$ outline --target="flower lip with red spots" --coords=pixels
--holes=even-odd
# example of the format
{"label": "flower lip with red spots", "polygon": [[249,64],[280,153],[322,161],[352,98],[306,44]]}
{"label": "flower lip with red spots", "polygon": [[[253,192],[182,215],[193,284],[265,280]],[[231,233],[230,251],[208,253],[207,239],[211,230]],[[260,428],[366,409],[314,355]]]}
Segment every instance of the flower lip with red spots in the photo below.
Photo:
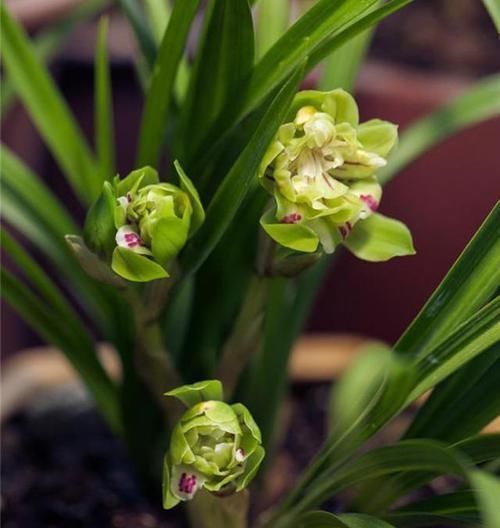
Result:
{"label": "flower lip with red spots", "polygon": [[378,201],[371,195],[369,194],[365,195],[361,193],[360,198],[369,208],[372,212],[374,212],[378,209],[379,205]]}
{"label": "flower lip with red spots", "polygon": [[281,219],[281,223],[288,224],[294,224],[299,223],[302,219],[302,215],[298,213],[291,213],[287,215],[286,215]]}

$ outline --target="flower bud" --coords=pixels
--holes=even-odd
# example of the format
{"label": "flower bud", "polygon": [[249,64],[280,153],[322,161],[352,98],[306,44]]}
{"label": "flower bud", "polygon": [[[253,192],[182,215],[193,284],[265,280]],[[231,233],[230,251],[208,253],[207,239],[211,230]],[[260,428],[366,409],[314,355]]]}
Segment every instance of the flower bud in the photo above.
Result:
{"label": "flower bud", "polygon": [[[319,245],[324,252],[332,253],[339,244],[343,244],[360,257],[370,260],[385,260],[392,256],[413,253],[411,235],[403,224],[381,217],[391,223],[389,232],[398,231],[397,242],[402,242],[403,246],[371,251],[371,247],[356,251],[362,242],[348,245],[347,240],[355,236],[359,224],[376,214],[382,195],[382,189],[376,178],[376,170],[386,165],[387,156],[397,140],[397,126],[377,119],[359,125],[358,105],[346,91],[339,89],[331,92],[306,91],[297,95],[289,115],[290,121],[282,125],[263,159],[259,173],[261,183],[275,199],[274,208],[263,215],[261,225],[270,237],[284,247],[302,252],[316,252]],[[377,239],[384,239],[384,232],[370,234],[368,242],[378,244]],[[364,237],[374,223],[370,222],[364,225]],[[376,225],[384,229],[384,220]]]}
{"label": "flower bud", "polygon": [[154,169],[147,167],[131,172],[123,181],[116,178],[112,183],[106,182],[101,194],[89,211],[84,225],[84,239],[88,248],[108,264],[117,275],[130,281],[142,282],[169,277],[168,267],[183,247],[188,239],[204,220],[204,211],[194,186],[176,161],[175,165],[180,179],[180,187],[169,183],[159,182],[158,175]]}
{"label": "flower bud", "polygon": [[[261,445],[261,436],[260,431],[246,407],[240,404],[230,405],[222,401],[222,389],[219,381],[214,380],[181,387],[166,394],[178,398],[190,407],[180,419],[173,431],[164,464],[164,480],[163,487],[164,506],[167,510],[180,502],[192,499],[196,492],[201,488],[218,495],[226,495],[240,491],[248,485],[255,475],[264,455],[264,450]],[[208,395],[218,399],[205,400]]]}

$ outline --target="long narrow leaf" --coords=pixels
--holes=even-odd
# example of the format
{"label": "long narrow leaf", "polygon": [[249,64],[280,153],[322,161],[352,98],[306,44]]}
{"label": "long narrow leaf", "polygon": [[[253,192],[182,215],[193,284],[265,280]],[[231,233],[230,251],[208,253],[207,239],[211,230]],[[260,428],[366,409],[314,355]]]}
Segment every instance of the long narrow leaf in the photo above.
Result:
{"label": "long narrow leaf", "polygon": [[[48,63],[60,49],[76,24],[92,15],[109,4],[111,0],[87,0],[86,2],[70,12],[68,16],[36,34],[33,40],[33,47],[36,55],[41,63]],[[0,100],[0,108],[2,117],[4,117],[16,99],[16,91],[9,79],[4,77],[2,80],[2,96]]]}
{"label": "long narrow leaf", "polygon": [[115,167],[114,138],[111,79],[107,47],[108,20],[104,18],[99,21],[96,51],[95,64],[95,130],[97,157],[102,181],[109,180],[114,176]]}
{"label": "long narrow leaf", "polygon": [[451,135],[479,122],[500,115],[500,75],[493,75],[475,83],[464,93],[460,95],[450,102],[428,115],[418,120],[402,133],[397,149],[391,156],[389,164],[379,172],[378,176],[380,183],[386,183],[413,161]]}
{"label": "long narrow leaf", "polygon": [[298,68],[285,84],[273,101],[249,143],[222,182],[207,211],[207,219],[198,232],[184,254],[181,262],[185,275],[196,271],[208,256],[222,236],[235,216],[238,209],[250,188],[255,182],[255,176],[262,158],[277,129],[284,119],[303,74],[303,68]]}
{"label": "long narrow leaf", "polygon": [[[191,80],[187,97],[184,103],[178,133],[178,155],[183,163],[189,165],[191,157],[195,154],[217,116],[237,113],[244,101],[245,93],[242,89],[243,82],[248,76],[253,65],[254,53],[254,38],[252,14],[247,0],[214,0],[213,7],[206,16],[206,21],[202,39],[191,75]],[[238,97],[234,97],[235,91],[239,90]]]}
{"label": "long narrow leaf", "polygon": [[137,1],[138,0],[117,0],[128,19],[133,30],[140,49],[148,65],[152,67],[156,57],[156,46],[153,34],[148,25],[145,15]]}
{"label": "long narrow leaf", "polygon": [[100,409],[113,429],[119,433],[121,427],[121,423],[116,389],[97,358],[92,341],[88,339],[83,340],[79,335],[74,336],[65,325],[64,320],[50,313],[39,299],[6,270],[1,269],[2,285],[2,296],[46,341],[53,344],[63,351],[68,359],[78,372],[95,399]]}
{"label": "long narrow leaf", "polygon": [[412,503],[407,506],[394,510],[384,516],[389,522],[394,522],[396,526],[403,528],[422,528],[428,526],[433,527],[443,525],[450,523],[479,524],[480,520],[480,515],[476,499],[471,490],[465,490],[424,499],[420,501]]}
{"label": "long narrow leaf", "polygon": [[417,397],[436,385],[447,376],[491,346],[500,342],[500,296],[498,296],[461,325],[436,347],[423,357],[419,358],[415,366],[419,382],[408,397],[408,402],[412,401]]}
{"label": "long narrow leaf", "polygon": [[434,389],[431,395],[419,411],[405,435],[406,438],[427,437],[450,441],[458,440],[478,432],[493,419],[500,414],[500,391],[496,390],[500,376],[500,345],[497,344],[462,368],[458,372]]}
{"label": "long narrow leaf", "polygon": [[258,4],[257,13],[256,43],[257,55],[258,58],[262,57],[281,36],[287,28],[290,18],[291,5],[289,0],[260,0]]}
{"label": "long narrow leaf", "polygon": [[48,73],[36,55],[25,33],[9,14],[3,3],[0,8],[2,31],[2,55],[5,67],[10,79],[41,134],[78,195],[88,201],[97,195],[102,183],[95,169],[95,162],[86,141],[82,135],[68,107]]}
{"label": "long narrow leaf", "polygon": [[415,319],[395,345],[395,350],[402,355],[416,355],[429,351],[431,346],[443,339],[450,331],[484,304],[494,293],[500,283],[500,268],[497,264],[500,260],[500,204],[497,204],[457,260]]}
{"label": "long narrow leaf", "polygon": [[154,65],[151,84],[146,96],[141,122],[137,159],[136,163],[138,167],[146,165],[157,166],[166,128],[168,113],[177,72],[191,24],[197,10],[199,0],[184,0],[175,4]]}

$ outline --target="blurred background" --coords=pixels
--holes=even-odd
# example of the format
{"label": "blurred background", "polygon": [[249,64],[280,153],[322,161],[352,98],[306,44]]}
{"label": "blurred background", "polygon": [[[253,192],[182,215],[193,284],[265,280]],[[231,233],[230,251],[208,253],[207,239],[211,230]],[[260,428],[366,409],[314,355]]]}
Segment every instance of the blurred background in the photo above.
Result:
{"label": "blurred background", "polygon": [[[473,127],[444,142],[408,168],[387,186],[381,212],[403,220],[413,232],[417,256],[379,264],[365,263],[343,253],[334,263],[316,301],[306,329],[310,333],[346,333],[374,337],[393,343],[414,316],[478,227],[500,195],[500,158],[498,150],[500,123],[498,118]],[[478,0],[419,0],[387,19],[377,30],[356,85],[362,120],[378,117],[398,123],[402,130],[414,120],[462,92],[475,80],[500,70],[499,42],[493,24]],[[134,65],[137,55],[135,41],[125,20],[112,8],[107,10],[110,16],[110,42],[118,167],[123,174],[132,168],[135,137],[141,111],[140,87]],[[52,72],[89,138],[93,128],[93,58],[96,35],[96,20],[87,20],[72,27],[51,59]],[[57,170],[21,105],[10,101],[10,94],[4,92],[2,106],[9,99],[2,114],[2,140],[24,159],[66,202],[69,209],[83,217]],[[7,5],[33,36],[41,35],[46,28],[65,20],[79,0],[7,0]],[[38,339],[8,306],[2,305],[2,352],[5,358],[21,349],[39,344]],[[297,14],[312,2],[296,1],[291,12]],[[313,87],[320,72],[313,72],[305,84]]]}

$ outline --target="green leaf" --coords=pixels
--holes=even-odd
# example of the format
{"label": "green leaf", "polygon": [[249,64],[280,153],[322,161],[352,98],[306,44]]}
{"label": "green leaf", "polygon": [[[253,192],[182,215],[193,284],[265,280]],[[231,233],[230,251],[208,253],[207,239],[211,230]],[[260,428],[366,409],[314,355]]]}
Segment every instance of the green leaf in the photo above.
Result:
{"label": "green leaf", "polygon": [[160,43],[168,23],[168,21],[171,15],[171,10],[169,0],[145,0],[145,9],[156,43]]}
{"label": "green leaf", "polygon": [[100,168],[102,181],[109,180],[114,176],[115,167],[113,120],[111,79],[107,49],[108,19],[102,17],[99,22],[97,39],[95,63],[95,127],[96,145],[98,164]]}
{"label": "green leaf", "polygon": [[289,23],[291,6],[289,0],[260,0],[258,4],[256,26],[256,48],[258,58],[262,57],[268,50],[281,36],[287,28]]}
{"label": "green leaf", "polygon": [[[412,490],[416,490],[436,477],[437,472],[425,472],[400,473],[387,480],[376,479],[372,482],[368,482],[362,490],[361,497],[357,502],[362,507],[363,511],[376,512],[384,511],[401,498],[409,494]],[[496,460],[500,457],[500,434],[488,434],[475,436],[452,445],[454,449],[458,450],[468,458],[470,462],[476,465]]]}
{"label": "green leaf", "polygon": [[[364,58],[371,41],[374,29],[372,28],[358,35],[333,51],[324,61],[324,67],[319,81],[318,88],[323,91],[328,91],[338,88],[342,88],[348,91],[352,91],[357,75],[360,66]],[[374,4],[378,6],[381,2]]]}
{"label": "green leaf", "polygon": [[431,395],[419,410],[404,437],[430,437],[450,441],[456,441],[478,432],[500,414],[500,391],[496,390],[500,376],[500,345],[496,345],[470,362],[434,389]]}
{"label": "green leaf", "polygon": [[2,55],[5,67],[10,79],[43,138],[74,189],[81,198],[90,201],[100,192],[102,181],[96,168],[94,159],[69,109],[48,73],[37,57],[26,35],[19,25],[14,21],[2,3],[0,10],[2,29]]}
{"label": "green leaf", "polygon": [[497,204],[476,233],[440,284],[415,319],[395,345],[395,350],[401,355],[410,355],[415,356],[426,353],[436,344],[449,334],[459,324],[476,311],[493,295],[500,282],[500,268],[497,264],[500,260],[500,204]]}
{"label": "green leaf", "polygon": [[274,241],[283,246],[296,251],[311,253],[316,251],[319,243],[319,239],[316,233],[306,225],[300,224],[287,224],[277,222],[275,216],[271,210],[261,217],[260,224],[265,231]]}
{"label": "green leaf", "polygon": [[196,271],[206,259],[235,217],[238,209],[250,188],[256,185],[256,174],[262,158],[278,127],[282,123],[302,75],[302,69],[298,69],[284,85],[269,107],[250,141],[228,173],[219,187],[207,210],[207,217],[209,221],[205,222],[187,248],[182,260],[185,275]]}
{"label": "green leaf", "polygon": [[194,65],[192,71],[187,96],[182,108],[179,126],[177,148],[180,157],[186,164],[190,164],[192,156],[196,154],[208,131],[218,115],[225,116],[228,120],[243,105],[245,98],[244,81],[248,76],[253,65],[254,53],[254,38],[252,14],[247,0],[213,0],[205,17],[205,25]]}
{"label": "green leaf", "polygon": [[388,520],[395,523],[396,526],[404,528],[422,528],[426,526],[434,527],[440,525],[445,525],[451,521],[455,523],[474,524],[479,524],[480,518],[477,503],[471,490],[465,490],[452,493],[427,498],[392,511],[384,516]]}
{"label": "green leaf", "polygon": [[366,219],[358,222],[354,227],[352,232],[343,243],[354,255],[361,259],[373,262],[385,261],[397,256],[403,256],[415,254],[411,235],[407,227],[400,221],[386,217],[380,214],[376,213]]}
{"label": "green leaf", "polygon": [[67,325],[73,324],[73,331],[81,336],[85,332],[72,307],[68,302],[64,295],[33,258],[3,229],[1,229],[1,240],[2,248],[9,256],[18,268],[24,273],[27,278],[43,297],[48,306],[61,317],[65,319]]}
{"label": "green leaf", "polygon": [[448,137],[467,127],[471,126],[481,121],[500,115],[500,75],[493,75],[475,83],[466,91],[447,104],[412,124],[401,134],[398,146],[391,155],[388,165],[380,170],[378,174],[379,181],[383,184],[389,181],[403,169],[416,159]]}
{"label": "green leaf", "polygon": [[352,513],[337,515],[321,511],[309,512],[300,516],[297,520],[297,528],[394,528],[392,525],[380,519],[368,515]]}
{"label": "green leaf", "polygon": [[435,441],[427,440],[406,440],[393,445],[380,448],[361,455],[343,467],[332,470],[323,475],[322,479],[310,486],[306,495],[287,512],[286,517],[289,518],[318,505],[343,489],[369,479],[402,471],[411,472],[431,471],[437,474],[450,474],[465,478],[470,464],[457,452]]}
{"label": "green leaf", "polygon": [[212,400],[219,401],[224,401],[222,383],[218,380],[206,380],[190,385],[181,386],[166,393],[164,395],[174,397],[180,400],[185,406],[189,408],[199,403]]}
{"label": "green leaf", "polygon": [[342,27],[339,31],[333,33],[314,49],[310,56],[308,63],[308,69],[312,68],[320,62],[333,51],[343,45],[396,11],[415,0],[389,0],[380,7],[374,9],[375,2],[370,2],[370,6],[363,12],[361,16],[352,17],[349,22]]}
{"label": "green leaf", "polygon": [[433,349],[429,350],[425,355],[418,357],[415,364],[418,382],[407,399],[409,403],[463,365],[500,340],[500,296],[497,297],[459,326],[449,336]]}
{"label": "green leaf", "polygon": [[70,327],[65,324],[65,318],[56,316],[48,310],[46,304],[41,301],[25,286],[6,270],[1,269],[2,296],[35,330],[43,339],[59,348],[75,368],[95,399],[98,406],[113,430],[120,433],[121,427],[121,422],[116,389],[96,357],[93,343],[88,337],[73,333]]}
{"label": "green leaf", "polygon": [[173,162],[180,180],[180,186],[182,190],[188,194],[193,210],[190,227],[190,234],[194,234],[205,220],[205,212],[200,199],[198,192],[192,182],[181,167],[180,163],[177,160]]}
{"label": "green leaf", "polygon": [[498,33],[500,34],[500,0],[483,0],[483,4],[488,11],[494,23]]}
{"label": "green leaf", "polygon": [[101,323],[105,322],[106,302],[101,288],[95,288],[84,273],[76,266],[72,257],[65,244],[64,237],[68,232],[78,233],[79,229],[64,208],[44,183],[5,146],[1,146],[0,151],[1,160],[0,169],[2,188],[2,218],[8,222],[19,232],[29,239],[57,268],[58,274],[65,279],[71,280],[78,300],[84,304],[89,315]]}
{"label": "green leaf", "polygon": [[154,167],[158,165],[166,127],[169,109],[178,68],[193,19],[198,8],[199,0],[184,0],[175,4],[167,28],[163,37],[153,69],[151,83],[146,95],[141,122],[136,166],[150,165]]}
{"label": "green leaf", "polygon": [[245,113],[253,109],[280,83],[316,48],[338,30],[364,12],[378,0],[368,0],[361,2],[357,0],[340,0],[332,2],[331,0],[320,0],[303,16],[276,42],[256,65],[250,80],[250,86],[244,112]]}
{"label": "green leaf", "polygon": [[58,236],[61,236],[68,232],[76,232],[78,228],[71,217],[56,197],[24,163],[4,145],[0,145],[0,156],[2,160],[0,167],[0,172],[3,186],[8,187],[10,191],[20,197],[32,215],[44,224],[44,228]]}
{"label": "green leaf", "polygon": [[[52,24],[46,29],[39,30],[33,39],[33,48],[36,55],[41,63],[48,63],[60,50],[76,24],[85,19],[90,17],[110,3],[110,0],[87,0],[87,1],[71,11],[68,16],[57,22]],[[2,77],[2,96],[0,102],[1,117],[5,117],[16,98],[16,90],[8,78]]]}
{"label": "green leaf", "polygon": [[485,527],[490,528],[500,528],[500,513],[498,507],[498,497],[500,497],[500,479],[480,470],[478,470],[471,472],[470,479],[478,500],[480,504],[483,522]]}
{"label": "green leaf", "polygon": [[170,277],[164,268],[157,263],[142,255],[136,253],[126,248],[116,247],[112,256],[112,269],[120,276],[130,281],[137,282],[145,282]]}
{"label": "green leaf", "polygon": [[153,66],[156,56],[156,46],[154,37],[147,23],[144,13],[136,0],[118,0],[118,2],[128,19],[140,48],[142,54],[149,66]]}

